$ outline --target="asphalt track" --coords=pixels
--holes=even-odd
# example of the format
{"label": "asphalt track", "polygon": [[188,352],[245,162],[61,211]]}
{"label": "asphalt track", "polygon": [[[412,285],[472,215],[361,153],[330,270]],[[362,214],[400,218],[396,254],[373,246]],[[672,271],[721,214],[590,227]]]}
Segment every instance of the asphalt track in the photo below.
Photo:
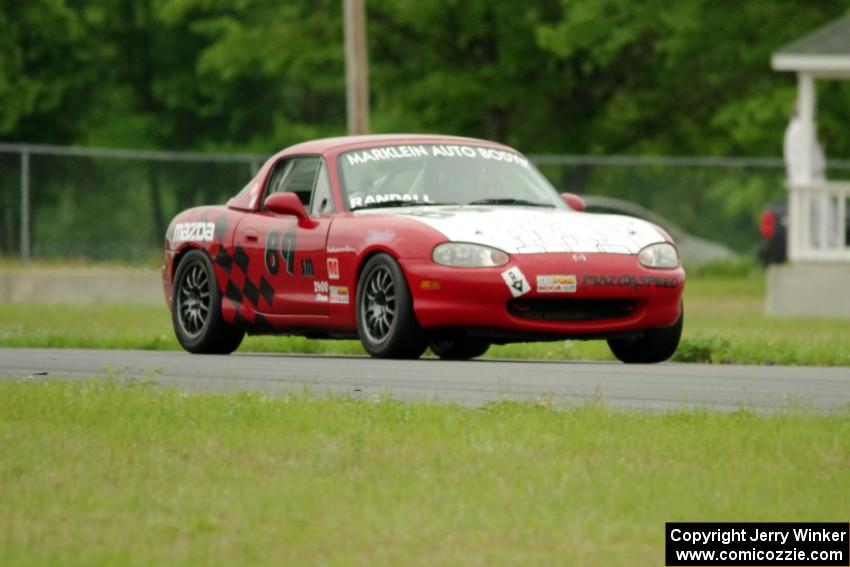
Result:
{"label": "asphalt track", "polygon": [[23,379],[77,379],[100,375],[147,380],[189,391],[258,391],[273,394],[306,390],[321,395],[329,393],[367,399],[387,396],[399,399],[478,404],[500,400],[545,401],[561,405],[580,404],[599,399],[613,407],[667,410],[694,407],[726,411],[743,408],[764,411],[783,409],[819,410],[850,410],[850,368],[709,365],[687,364],[633,365],[599,362],[559,362],[491,361],[451,362],[428,359],[416,361],[373,360],[368,358],[269,354],[236,354],[228,356],[201,356],[178,352],[51,349],[0,349],[0,377]]}

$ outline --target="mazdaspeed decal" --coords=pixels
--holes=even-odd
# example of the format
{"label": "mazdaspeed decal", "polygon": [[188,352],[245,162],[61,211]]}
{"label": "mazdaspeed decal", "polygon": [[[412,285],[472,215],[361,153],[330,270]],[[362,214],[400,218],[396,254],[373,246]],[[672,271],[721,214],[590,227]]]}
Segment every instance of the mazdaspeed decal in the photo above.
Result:
{"label": "mazdaspeed decal", "polygon": [[215,234],[215,222],[190,222],[188,223],[179,223],[174,226],[172,241],[176,243],[189,241],[208,242],[212,242]]}
{"label": "mazdaspeed decal", "polygon": [[645,287],[670,288],[677,288],[679,284],[679,280],[675,277],[653,276],[625,274],[617,275],[590,275],[583,276],[581,285],[599,287],[627,287],[635,289]]}
{"label": "mazdaspeed decal", "polygon": [[518,267],[514,267],[501,273],[503,279],[510,290],[513,297],[518,297],[532,290],[528,281],[522,272]]}

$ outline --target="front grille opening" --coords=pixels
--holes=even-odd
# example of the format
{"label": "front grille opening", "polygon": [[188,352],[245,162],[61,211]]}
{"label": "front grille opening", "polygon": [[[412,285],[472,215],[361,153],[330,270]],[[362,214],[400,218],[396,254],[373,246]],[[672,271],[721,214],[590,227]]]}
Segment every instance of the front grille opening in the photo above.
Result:
{"label": "front grille opening", "polygon": [[513,316],[526,319],[550,321],[569,321],[574,322],[624,318],[634,314],[637,308],[637,302],[629,299],[515,299],[508,302],[508,312]]}

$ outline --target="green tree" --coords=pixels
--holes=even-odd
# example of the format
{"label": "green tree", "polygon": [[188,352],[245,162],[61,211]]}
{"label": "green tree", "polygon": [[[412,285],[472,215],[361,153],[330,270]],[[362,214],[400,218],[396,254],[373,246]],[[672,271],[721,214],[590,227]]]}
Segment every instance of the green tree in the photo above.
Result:
{"label": "green tree", "polygon": [[[771,52],[849,10],[850,0],[687,0],[678,2],[613,0],[531,0],[511,2],[484,0],[367,0],[373,131],[432,131],[497,139],[532,153],[780,156],[781,137],[795,93],[795,77],[770,70]],[[302,140],[345,133],[345,96],[341,0],[0,0],[0,138],[7,141],[125,147],[270,152]],[[132,202],[153,217],[151,237],[159,237],[172,210],[222,197],[244,173],[157,166],[146,170],[124,163],[116,172],[95,163],[53,161],[47,169],[34,162],[34,174],[43,180],[34,197],[35,222],[70,215],[75,190],[84,195],[93,185],[118,194],[130,184],[136,189]],[[756,181],[705,181],[710,206],[694,203],[682,218],[696,226],[700,214],[735,217],[735,237],[746,233],[764,199],[776,194],[778,184],[765,175]],[[820,86],[819,133],[830,157],[850,157],[850,83]],[[577,167],[553,174],[561,188],[602,190],[615,183],[632,183],[645,205],[656,195],[668,202],[679,188],[653,189],[653,178]],[[16,196],[5,188],[16,188],[16,171],[4,166],[0,199],[0,246],[10,248]],[[79,216],[109,209],[106,201]],[[93,226],[108,221],[98,218],[78,226]]]}
{"label": "green tree", "polygon": [[74,140],[79,132],[79,123],[83,102],[79,96],[86,91],[87,77],[79,72],[91,58],[92,48],[85,35],[84,25],[79,14],[62,0],[34,0],[30,1],[2,0],[0,4],[0,135],[7,141],[66,143]]}

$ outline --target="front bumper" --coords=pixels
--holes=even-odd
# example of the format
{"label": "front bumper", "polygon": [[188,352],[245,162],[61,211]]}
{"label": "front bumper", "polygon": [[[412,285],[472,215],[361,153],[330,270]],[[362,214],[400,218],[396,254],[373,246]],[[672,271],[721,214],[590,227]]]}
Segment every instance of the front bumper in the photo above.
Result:
{"label": "front bumper", "polygon": [[[543,254],[514,255],[507,265],[496,268],[465,269],[444,267],[427,260],[401,261],[413,296],[415,314],[421,326],[428,329],[462,329],[470,333],[495,339],[516,340],[611,337],[638,333],[646,329],[672,326],[680,316],[685,277],[684,269],[648,269],[638,264],[637,255],[551,253]],[[502,273],[518,268],[528,285],[518,283],[513,293]],[[568,283],[555,286],[558,291],[543,292],[552,278],[542,278],[538,283],[538,276],[560,276],[556,282],[575,282],[574,292]]]}

